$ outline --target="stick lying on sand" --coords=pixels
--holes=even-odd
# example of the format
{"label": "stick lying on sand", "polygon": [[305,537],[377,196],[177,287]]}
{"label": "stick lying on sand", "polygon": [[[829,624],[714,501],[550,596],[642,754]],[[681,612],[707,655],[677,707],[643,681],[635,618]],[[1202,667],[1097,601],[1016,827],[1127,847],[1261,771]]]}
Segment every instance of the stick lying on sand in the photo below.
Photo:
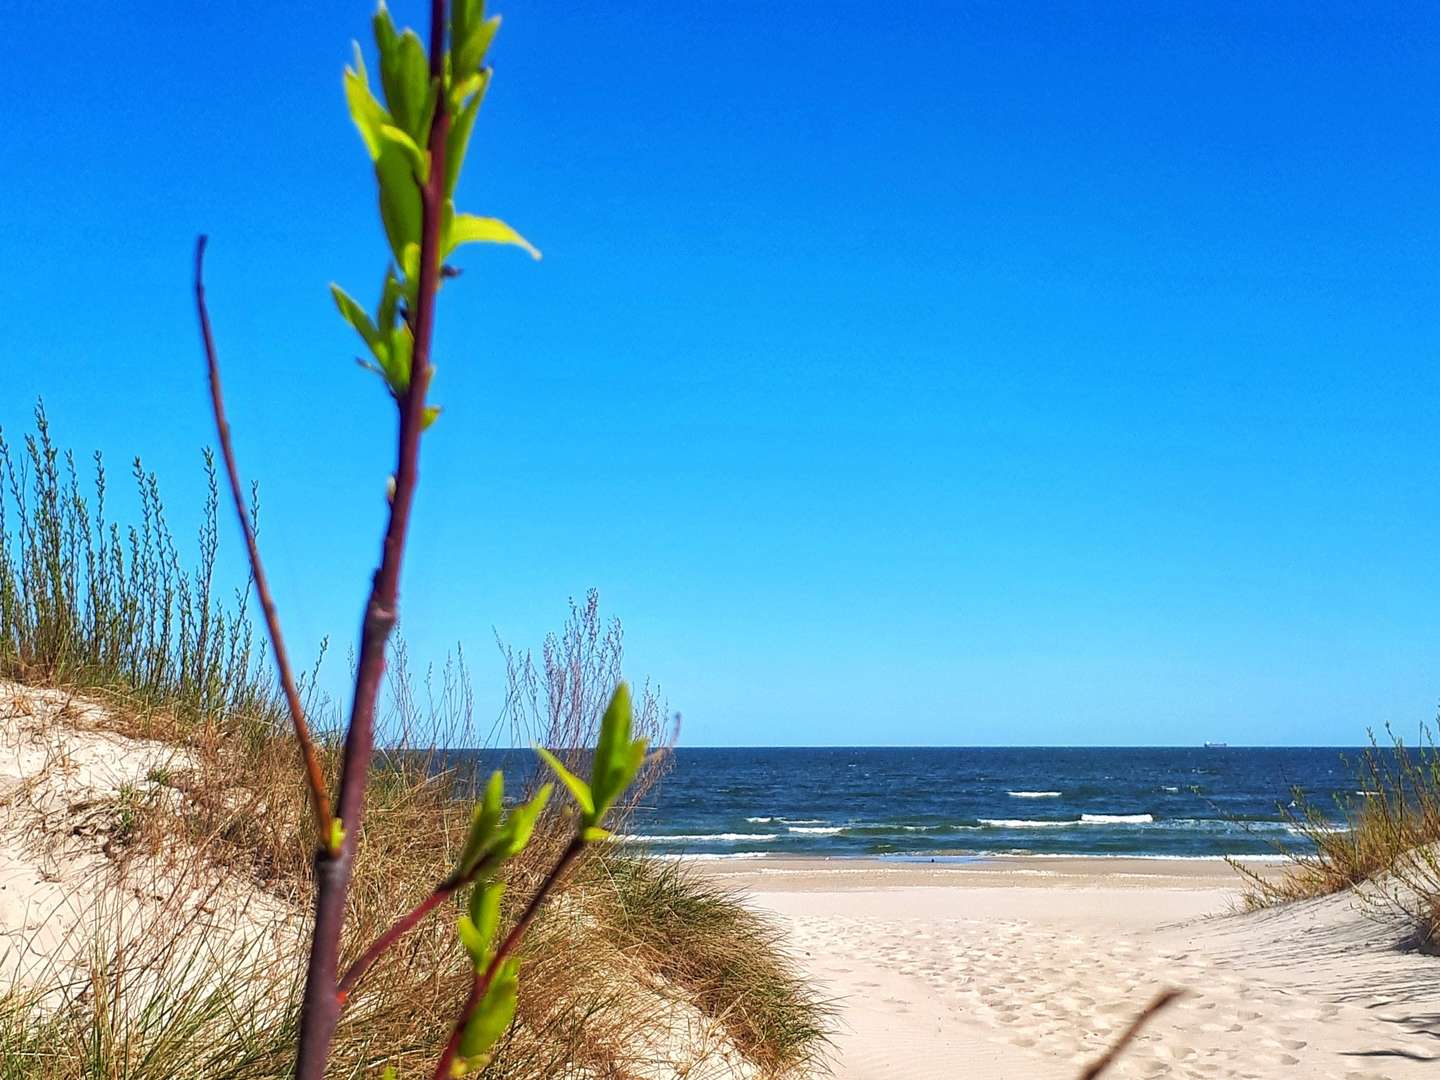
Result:
{"label": "stick lying on sand", "polygon": [[1101,1075],[1122,1054],[1125,1049],[1138,1035],[1145,1024],[1162,1010],[1185,995],[1185,990],[1172,988],[1162,991],[1150,1003],[1130,1024],[1104,1054],[1085,1069],[1079,1080],[1092,1080]]}

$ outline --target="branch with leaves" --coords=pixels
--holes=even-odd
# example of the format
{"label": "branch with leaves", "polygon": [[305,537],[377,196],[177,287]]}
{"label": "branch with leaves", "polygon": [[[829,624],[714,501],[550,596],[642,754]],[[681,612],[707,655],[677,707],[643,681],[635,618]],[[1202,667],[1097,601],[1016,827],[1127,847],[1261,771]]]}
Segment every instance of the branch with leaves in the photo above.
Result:
{"label": "branch with leaves", "polygon": [[[646,758],[646,740],[633,738],[632,703],[628,687],[622,682],[617,688],[603,717],[588,784],[571,772],[547,749],[535,747],[568,789],[581,811],[575,834],[498,948],[494,945],[502,883],[482,879],[473,886],[468,915],[461,917],[457,930],[476,971],[467,998],[432,1077],[436,1080],[467,1076],[484,1067],[497,1040],[508,1028],[515,1010],[519,962],[515,954],[546,899],[589,844],[610,839],[603,825],[606,814],[629,786]],[[546,784],[531,801],[543,804],[550,794]],[[473,827],[467,849],[478,840]],[[483,824],[483,816],[477,811],[476,824]]]}
{"label": "branch with leaves", "polygon": [[[396,464],[388,485],[389,512],[380,560],[364,610],[352,703],[343,748],[338,796],[333,809],[295,685],[255,537],[244,511],[242,488],[220,389],[219,370],[203,285],[204,236],[196,247],[195,290],[217,430],[277,665],[301,751],[317,831],[315,920],[301,1014],[296,1076],[301,1080],[322,1080],[341,1009],[353,986],[384,951],[460,889],[473,887],[468,933],[472,947],[498,924],[499,868],[526,843],[549,791],[506,813],[502,806],[503,777],[494,778],[476,814],[460,868],[367,950],[342,979],[338,972],[341,937],[373,753],[375,716],[387,645],[398,618],[399,586],[419,472],[420,439],[441,411],[427,400],[434,371],[431,355],[437,295],[444,280],[459,273],[447,262],[464,243],[497,243],[518,246],[538,259],[541,253],[502,220],[457,212],[454,197],[471,135],[492,74],[485,60],[499,27],[499,17],[486,18],[483,0],[456,0],[447,15],[447,0],[431,0],[429,44],[412,30],[398,31],[383,3],[373,19],[381,98],[376,98],[359,45],[343,79],[347,105],[375,170],[380,214],[390,252],[376,309],[371,313],[338,285],[330,286],[336,305],[369,350],[359,363],[379,375],[398,412]],[[474,1032],[506,1012],[490,999],[514,984],[513,967],[494,968],[478,1001],[467,1009],[467,1032],[452,1059],[472,1062],[486,1040]],[[586,825],[576,842],[580,848],[598,835],[593,803],[580,805]],[[509,958],[529,922],[522,918],[496,954]],[[573,859],[569,854],[532,902],[535,907]],[[608,792],[618,772],[597,776],[587,790]],[[621,688],[612,707],[623,701],[624,732],[630,732],[629,697]]]}

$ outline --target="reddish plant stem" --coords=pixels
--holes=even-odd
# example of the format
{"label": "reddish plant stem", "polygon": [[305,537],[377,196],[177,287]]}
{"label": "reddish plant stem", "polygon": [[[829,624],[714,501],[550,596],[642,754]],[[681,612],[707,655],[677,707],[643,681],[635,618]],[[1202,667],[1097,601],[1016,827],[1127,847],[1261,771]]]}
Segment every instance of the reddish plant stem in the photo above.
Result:
{"label": "reddish plant stem", "polygon": [[461,887],[459,883],[446,882],[439,886],[419,904],[399,919],[385,932],[377,938],[347,970],[339,981],[337,991],[341,1007],[347,1003],[350,994],[376,960]]}
{"label": "reddish plant stem", "polygon": [[450,1080],[452,1067],[458,1055],[459,1048],[466,1026],[485,997],[499,969],[518,947],[549,894],[562,879],[586,846],[582,833],[577,833],[539,887],[522,914],[505,938],[488,965],[483,970],[476,973],[456,1024],[433,1073],[433,1080]]}
{"label": "reddish plant stem", "polygon": [[398,920],[369,946],[350,966],[339,981],[338,990],[341,1007],[345,1004],[350,994],[372,965],[402,937],[415,927],[438,906],[456,892],[498,867],[499,859],[487,858],[479,861],[468,873],[452,875],[437,885],[427,897]]}
{"label": "reddish plant stem", "polygon": [[197,239],[194,267],[194,288],[207,367],[212,407],[229,486],[246,545],[251,571],[264,616],[277,668],[304,766],[312,811],[320,843],[327,843],[331,832],[332,813],[324,777],[307,723],[303,706],[284,643],[278,614],[263,566],[255,534],[247,510],[223,400],[217,354],[205,298],[202,269],[208,237],[201,235]]}
{"label": "reddish plant stem", "polygon": [[300,1022],[296,1080],[322,1080],[340,1013],[337,979],[341,936],[355,849],[363,818],[363,805],[373,751],[374,719],[388,640],[397,620],[399,582],[414,495],[419,479],[419,449],[427,390],[431,375],[430,355],[441,258],[440,235],[446,165],[446,147],[451,121],[443,88],[446,14],[445,0],[431,0],[430,77],[442,83],[427,143],[430,160],[428,179],[421,187],[422,221],[419,279],[411,326],[414,337],[409,385],[400,406],[399,435],[393,493],[381,560],[364,613],[352,709],[344,747],[337,814],[345,834],[338,854],[322,847],[316,854],[316,916]]}

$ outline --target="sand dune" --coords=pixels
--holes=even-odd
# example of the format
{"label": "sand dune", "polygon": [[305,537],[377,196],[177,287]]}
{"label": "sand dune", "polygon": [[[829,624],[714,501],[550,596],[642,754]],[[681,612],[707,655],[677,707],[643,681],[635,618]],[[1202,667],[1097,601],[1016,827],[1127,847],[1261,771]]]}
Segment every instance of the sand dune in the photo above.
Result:
{"label": "sand dune", "polygon": [[1162,987],[1182,986],[1188,995],[1154,1020],[1109,1075],[1142,1078],[1312,1077],[1357,1080],[1434,1076],[1440,1063],[1440,960],[1396,949],[1406,928],[1372,920],[1347,895],[1254,915],[1228,914],[1237,893],[1233,872],[1222,863],[1080,860],[1012,861],[935,869],[851,863],[749,863],[706,870],[723,875],[784,921],[792,947],[841,1005],[835,1074],[843,1078],[932,1077],[1075,1077]]}

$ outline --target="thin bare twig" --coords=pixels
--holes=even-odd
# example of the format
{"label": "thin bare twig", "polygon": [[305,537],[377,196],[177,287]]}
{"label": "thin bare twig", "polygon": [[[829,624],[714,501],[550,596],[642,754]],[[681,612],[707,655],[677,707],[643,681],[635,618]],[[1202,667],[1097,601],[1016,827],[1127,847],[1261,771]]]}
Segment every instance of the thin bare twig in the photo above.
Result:
{"label": "thin bare twig", "polygon": [[[381,559],[364,612],[354,694],[343,754],[337,811],[343,834],[338,852],[322,846],[316,853],[316,916],[301,1014],[296,1080],[322,1080],[341,1006],[337,980],[341,937],[355,850],[361,826],[374,742],[374,721],[387,644],[397,620],[399,585],[412,506],[419,477],[419,448],[431,371],[430,356],[441,259],[440,249],[447,143],[451,122],[446,93],[439,93],[427,144],[430,161],[428,179],[421,187],[421,238],[416,303],[412,314],[413,345],[409,383],[400,405],[397,459],[390,510]],[[444,84],[446,0],[431,0],[430,57],[431,81]]]}
{"label": "thin bare twig", "polygon": [[433,1080],[449,1080],[466,1026],[484,999],[492,982],[502,966],[518,947],[549,894],[560,881],[587,845],[582,833],[577,833],[552,869],[540,885],[522,914],[505,938],[487,966],[476,974],[456,1024],[433,1073]]}
{"label": "thin bare twig", "polygon": [[208,237],[202,234],[197,239],[194,268],[194,290],[207,366],[212,407],[229,486],[246,545],[253,578],[266,623],[283,691],[288,707],[306,775],[313,815],[321,844],[328,844],[332,831],[332,814],[327,788],[283,639],[278,614],[263,566],[255,534],[247,509],[223,403],[218,360],[206,302],[203,280],[203,262]]}
{"label": "thin bare twig", "polygon": [[1185,995],[1186,990],[1171,988],[1162,991],[1136,1016],[1110,1047],[1081,1073],[1080,1080],[1094,1080],[1111,1066],[1138,1035],[1145,1024],[1161,1011]]}

